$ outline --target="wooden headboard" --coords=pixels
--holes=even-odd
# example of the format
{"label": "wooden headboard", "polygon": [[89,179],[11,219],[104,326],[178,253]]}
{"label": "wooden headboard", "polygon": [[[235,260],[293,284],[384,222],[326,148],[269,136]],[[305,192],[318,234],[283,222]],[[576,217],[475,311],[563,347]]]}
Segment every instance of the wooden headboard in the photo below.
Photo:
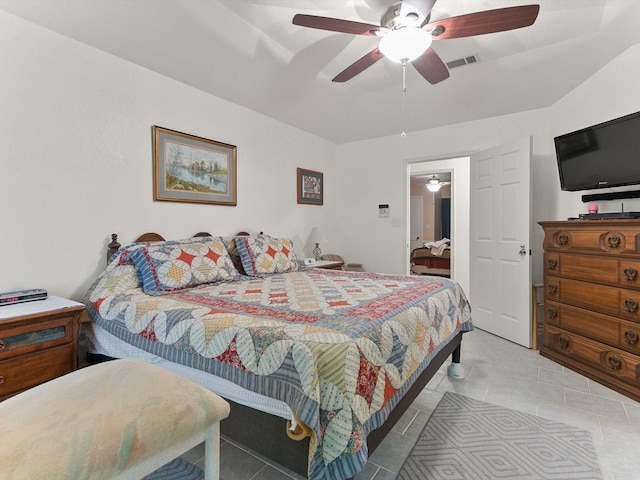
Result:
{"label": "wooden headboard", "polygon": [[[153,232],[148,232],[139,236],[134,242],[148,242],[165,241],[166,239],[161,235],[157,233]],[[121,245],[118,241],[118,235],[114,232],[111,236],[111,241],[108,245],[107,256],[107,262],[111,258],[113,254],[117,252]],[[192,237],[206,237],[211,236],[211,234],[203,231],[192,235]],[[235,234],[235,236],[249,236],[250,234],[244,231],[242,231]]]}

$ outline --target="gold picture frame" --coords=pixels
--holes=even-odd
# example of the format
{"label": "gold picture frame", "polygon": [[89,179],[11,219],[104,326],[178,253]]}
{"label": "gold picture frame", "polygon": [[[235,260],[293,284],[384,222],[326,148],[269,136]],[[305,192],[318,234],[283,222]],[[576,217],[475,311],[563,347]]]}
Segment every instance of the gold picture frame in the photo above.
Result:
{"label": "gold picture frame", "polygon": [[232,145],[153,125],[153,181],[154,201],[164,201],[198,203],[237,206],[237,147]]}

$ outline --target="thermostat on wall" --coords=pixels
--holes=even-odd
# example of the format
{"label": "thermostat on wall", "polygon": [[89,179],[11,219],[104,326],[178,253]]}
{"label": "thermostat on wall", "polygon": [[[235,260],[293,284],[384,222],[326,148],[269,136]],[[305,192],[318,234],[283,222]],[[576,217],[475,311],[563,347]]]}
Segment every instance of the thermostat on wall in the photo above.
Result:
{"label": "thermostat on wall", "polygon": [[389,205],[390,204],[379,204],[378,209],[379,207],[379,218],[385,218],[389,217],[390,210]]}

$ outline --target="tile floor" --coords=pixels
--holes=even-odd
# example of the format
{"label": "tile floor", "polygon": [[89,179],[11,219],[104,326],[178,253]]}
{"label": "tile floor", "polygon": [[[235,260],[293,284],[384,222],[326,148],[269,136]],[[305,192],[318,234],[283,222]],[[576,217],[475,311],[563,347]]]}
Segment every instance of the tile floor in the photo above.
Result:
{"label": "tile floor", "polygon": [[[640,404],[540,356],[538,351],[527,349],[477,329],[464,337],[462,348],[462,364],[466,372],[465,379],[447,378],[444,366],[427,386],[384,441],[372,455],[364,470],[357,476],[355,480],[393,480],[435,407],[445,391],[452,391],[473,398],[583,428],[592,433],[604,480],[640,480]],[[223,439],[221,449],[221,480],[287,480],[304,478],[277,465],[273,465],[259,456]],[[185,454],[184,458],[202,466],[203,448],[199,447]]]}

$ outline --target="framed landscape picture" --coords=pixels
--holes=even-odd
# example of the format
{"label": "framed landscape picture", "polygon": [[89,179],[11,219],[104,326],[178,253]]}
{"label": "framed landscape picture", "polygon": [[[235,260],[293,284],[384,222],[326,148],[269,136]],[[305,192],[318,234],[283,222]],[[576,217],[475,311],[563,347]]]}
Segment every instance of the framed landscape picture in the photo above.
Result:
{"label": "framed landscape picture", "polygon": [[153,174],[154,200],[163,201],[201,203],[236,206],[237,202],[236,187],[237,183],[236,146],[223,143],[171,130],[153,125]]}
{"label": "framed landscape picture", "polygon": [[323,205],[323,173],[299,168],[297,170],[297,203],[302,204]]}

